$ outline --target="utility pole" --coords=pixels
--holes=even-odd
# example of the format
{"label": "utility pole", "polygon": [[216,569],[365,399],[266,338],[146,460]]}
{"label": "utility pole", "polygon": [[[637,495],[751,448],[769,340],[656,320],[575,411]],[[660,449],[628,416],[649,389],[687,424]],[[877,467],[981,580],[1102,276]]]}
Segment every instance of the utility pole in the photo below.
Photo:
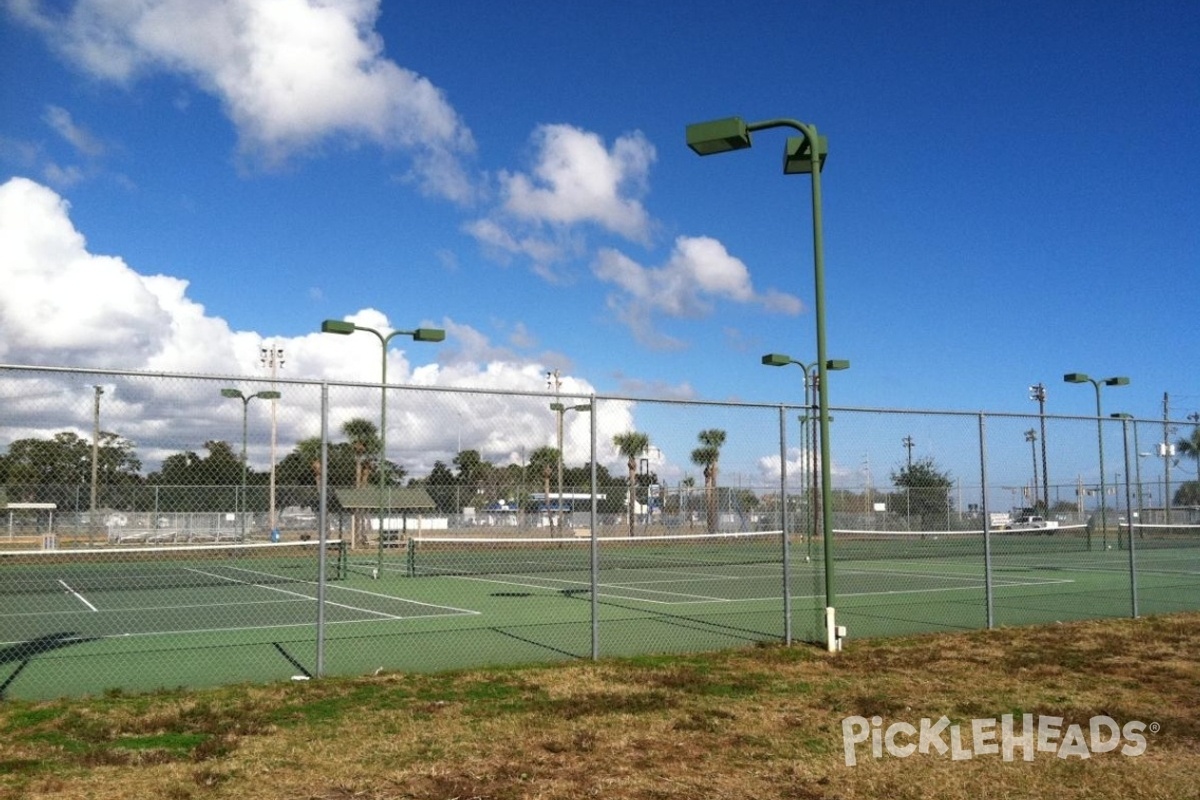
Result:
{"label": "utility pole", "polygon": [[99,424],[100,420],[100,399],[104,389],[99,385],[94,385],[94,399],[93,432],[91,462],[91,484],[90,499],[89,528],[94,530],[97,525],[96,519],[97,507],[98,470],[98,443],[100,432]]}
{"label": "utility pole", "polygon": [[1046,391],[1045,386],[1040,382],[1030,387],[1030,399],[1037,401],[1039,405],[1039,412],[1041,436],[1042,483],[1043,497],[1043,513],[1049,515],[1049,489],[1050,483],[1048,478],[1047,461],[1046,425],[1045,411]]}
{"label": "utility pole", "polygon": [[[558,509],[557,524],[554,526],[562,536],[564,515],[562,510],[563,498],[563,422],[565,410],[561,402],[560,394],[561,382],[559,370],[547,371],[547,389],[553,389],[556,401],[553,405],[557,415],[557,475]],[[547,508],[549,511],[549,500],[547,496]]]}
{"label": "utility pole", "polygon": [[1174,449],[1170,437],[1169,414],[1169,394],[1164,391],[1163,400],[1163,443],[1161,447],[1161,453],[1164,460],[1164,504],[1166,517],[1165,521],[1168,526],[1171,522],[1171,494],[1170,471],[1171,459]]}
{"label": "utility pole", "polygon": [[907,453],[906,462],[907,465],[905,478],[906,484],[905,488],[906,502],[906,527],[911,528],[911,500],[912,478],[911,470],[912,468],[912,449],[915,443],[911,435],[902,438],[902,444],[906,449]]}
{"label": "utility pole", "polygon": [[1036,452],[1036,444],[1038,437],[1036,430],[1031,429],[1025,432],[1025,440],[1031,443],[1031,450],[1033,473],[1032,500],[1035,507],[1037,504],[1039,491],[1038,484],[1038,470]]}
{"label": "utility pole", "polygon": [[[269,525],[272,536],[276,536],[278,531],[276,515],[276,417],[278,397],[273,397],[270,401],[271,431],[270,438],[269,508]],[[273,345],[266,347],[262,347],[260,361],[263,367],[269,367],[271,374],[271,391],[276,390],[276,381],[277,369],[284,365],[283,350]]]}

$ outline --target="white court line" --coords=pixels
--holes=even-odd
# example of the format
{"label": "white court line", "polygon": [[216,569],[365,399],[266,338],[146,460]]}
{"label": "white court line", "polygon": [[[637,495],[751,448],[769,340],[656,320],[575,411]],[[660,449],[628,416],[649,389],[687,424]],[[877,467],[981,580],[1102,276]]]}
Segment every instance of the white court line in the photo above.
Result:
{"label": "white court line", "polygon": [[[444,609],[463,614],[478,614],[479,612],[417,601],[377,592],[331,585],[327,582],[326,588],[355,593],[395,601],[399,601],[425,607]],[[216,575],[191,568],[192,571],[239,585],[251,586],[279,592],[315,601],[316,597],[310,595],[294,592],[263,584],[239,580],[226,576]],[[374,613],[394,619],[404,619],[409,617],[388,615],[355,606],[332,602],[326,599],[327,604],[348,609]],[[271,573],[241,568],[234,568],[239,571],[254,575],[289,578]],[[318,585],[316,581],[307,580],[295,582],[313,586]]]}
{"label": "white court line", "polygon": [[[664,605],[685,605],[703,603],[738,603],[781,600],[781,596],[746,598],[729,598],[660,591],[633,589],[651,594],[668,595],[683,598],[694,598],[689,600],[668,601],[637,596],[631,596],[604,591],[600,592],[601,597]],[[932,593],[955,591],[977,591],[981,585],[858,592],[839,592],[838,597],[861,597]],[[510,580],[490,579],[471,576],[449,576],[460,580],[553,591],[554,586]],[[1072,579],[1050,579],[1052,580],[1026,581],[999,584],[993,582],[994,588],[1019,588],[1069,584],[1077,582]],[[589,582],[549,578],[537,578],[548,583],[567,584],[589,587]],[[825,596],[815,594],[803,595],[791,594],[793,600],[813,599]],[[612,589],[615,585],[628,588],[628,584],[599,583],[598,587]]]}
{"label": "white court line", "polygon": [[[251,586],[283,594],[288,596],[310,600],[317,600],[312,596],[268,585],[246,581],[242,581],[197,569],[188,569],[194,573],[224,580],[239,585]],[[371,614],[389,619],[404,619],[404,617],[334,602],[326,600],[326,604],[355,611]],[[271,573],[256,573],[246,570],[253,574],[268,575]]]}
{"label": "white court line", "polygon": [[[292,623],[213,628],[191,628],[175,630],[161,630],[99,635],[95,636],[77,637],[81,641],[97,639],[102,640],[116,640],[141,637],[234,632],[248,632],[290,628],[304,628],[311,629],[315,626],[313,621]],[[392,620],[342,620],[338,621],[326,621],[325,625],[369,624],[386,622]],[[453,615],[435,614],[392,618],[397,620],[436,619]],[[29,643],[25,640],[0,642],[0,646],[13,646]]]}
{"label": "white court line", "polygon": [[[601,591],[600,597],[615,597],[619,600],[638,600],[649,603],[659,603],[670,606],[691,602],[724,603],[735,602],[727,597],[711,597],[707,595],[694,595],[686,594],[681,591],[656,591],[652,589],[634,589],[651,595],[670,595],[674,597],[691,597],[692,600],[679,601],[678,603],[668,602],[664,600],[650,600],[645,597],[632,597],[614,594]],[[549,587],[536,583],[519,583],[515,581],[500,581],[490,578],[476,578],[471,576],[461,575],[454,577],[463,581],[474,581],[480,583],[497,583],[506,587],[520,587],[524,589],[538,589],[554,591],[554,587]],[[592,584],[581,581],[565,581],[559,578],[540,578],[547,582],[573,585],[591,588]],[[606,588],[612,588],[615,584],[625,588],[627,584],[617,584],[599,583],[597,587]]]}
{"label": "white court line", "polygon": [[88,607],[92,612],[98,612],[98,609],[78,592],[73,589],[63,580],[59,579],[58,583],[63,586],[65,590],[71,594],[82,603]]}

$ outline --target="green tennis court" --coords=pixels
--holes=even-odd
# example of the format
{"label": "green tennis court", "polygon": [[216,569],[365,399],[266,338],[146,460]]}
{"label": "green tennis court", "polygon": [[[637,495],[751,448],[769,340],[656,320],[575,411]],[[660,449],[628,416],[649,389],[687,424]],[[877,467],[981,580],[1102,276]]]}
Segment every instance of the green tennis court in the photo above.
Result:
{"label": "green tennis court", "polygon": [[[684,537],[532,539],[411,538],[401,549],[348,551],[342,543],[294,543],[0,554],[0,692],[7,697],[38,697],[312,677],[318,674],[360,674],[383,670],[435,670],[592,657],[593,647],[601,655],[696,651],[767,642],[822,639],[825,579],[820,541],[790,539],[786,571],[782,534],[769,531]],[[990,581],[979,534],[837,532],[835,556],[838,623],[848,628],[850,638],[922,631],[980,629],[988,624],[989,593],[994,625],[1008,625],[1132,614],[1129,549],[1089,549],[1083,533],[1067,531],[1053,536],[992,536]],[[1200,549],[1181,539],[1135,540],[1139,614],[1160,613],[1200,606]]]}

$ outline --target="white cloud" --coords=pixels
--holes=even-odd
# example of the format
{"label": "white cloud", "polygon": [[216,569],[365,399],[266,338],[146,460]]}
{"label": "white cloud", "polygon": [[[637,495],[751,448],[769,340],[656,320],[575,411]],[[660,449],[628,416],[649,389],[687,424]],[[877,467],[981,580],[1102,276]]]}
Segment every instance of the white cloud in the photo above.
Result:
{"label": "white cloud", "polygon": [[103,143],[85,128],[74,121],[69,111],[58,106],[48,105],[42,118],[49,126],[82,155],[90,157],[97,157],[104,154],[106,148]]}
{"label": "white cloud", "polygon": [[171,290],[164,283],[135,274],[120,258],[94,255],[86,251],[84,236],[75,230],[68,216],[68,203],[51,190],[27,179],[14,178],[0,186],[0,275],[5,289],[0,295],[0,358],[22,357],[30,363],[81,364],[92,366],[115,366],[118,361],[144,363],[162,349],[164,336],[171,330],[171,315],[160,293]]}
{"label": "white cloud", "polygon": [[13,14],[40,31],[74,62],[95,78],[121,83],[132,82],[143,73],[166,71],[185,75],[219,99],[238,130],[242,153],[271,166],[337,136],[408,150],[413,155],[416,178],[424,191],[461,202],[470,199],[474,189],[459,160],[474,149],[472,135],[440,90],[427,79],[385,58],[383,42],[373,27],[379,12],[379,0],[208,0],[78,0],[61,19],[31,2],[12,5]]}
{"label": "white cloud", "polygon": [[647,190],[649,168],[656,157],[655,149],[639,131],[619,137],[609,149],[599,135],[566,124],[539,126],[532,135],[533,163],[530,173],[502,171],[497,178],[499,186],[499,203],[488,216],[466,223],[463,228],[490,256],[505,259],[516,256],[530,260],[532,270],[550,282],[563,282],[566,278],[555,266],[585,252],[587,226],[641,244],[649,244],[655,225],[641,201]]}
{"label": "white cloud", "polygon": [[535,131],[534,142],[538,152],[532,176],[521,173],[501,174],[504,211],[518,218],[555,225],[594,224],[633,241],[648,242],[651,226],[650,219],[639,198],[646,192],[648,171],[656,156],[654,148],[639,131],[619,137],[610,151],[598,135],[569,125],[542,125]]}
{"label": "white cloud", "polygon": [[[266,379],[259,352],[268,338],[254,331],[237,331],[187,296],[188,282],[171,276],[141,274],[119,257],[93,254],[69,217],[69,204],[53,190],[27,179],[14,177],[0,187],[0,363]],[[427,395],[429,402],[404,401],[417,396],[414,389],[395,389],[388,399],[398,411],[389,416],[389,435],[404,443],[402,460],[414,471],[427,471],[435,459],[450,460],[460,444],[477,450],[494,463],[518,462],[538,447],[553,445],[554,429],[545,390],[546,356],[532,360],[493,344],[474,327],[449,320],[399,320],[405,328],[436,326],[448,331],[444,345],[418,343],[401,336],[392,341],[387,357],[389,385],[485,391]],[[0,387],[9,421],[0,431],[0,448],[13,438],[49,435],[68,428],[90,436],[89,413],[80,413],[80,397],[99,381],[105,385],[103,426],[135,441],[146,466],[183,447],[199,450],[208,438],[228,438],[238,419],[236,404],[213,403],[221,383],[173,379],[111,380],[87,374],[17,378],[5,371]],[[380,339],[367,333],[337,336],[315,332],[293,338],[269,337],[270,343],[286,352],[286,367],[279,377],[359,384],[376,384],[380,376]],[[278,430],[283,450],[319,432],[319,393],[314,385],[285,385]],[[379,395],[375,389],[339,386],[333,400],[332,436],[339,437],[338,426],[353,416],[377,419]],[[634,428],[632,404],[608,400],[598,420],[601,463],[617,463],[611,435]],[[573,464],[588,460],[589,422],[583,414],[568,422],[564,451]],[[362,309],[346,319],[387,333],[394,323],[376,309]],[[595,390],[583,377],[565,376],[562,395],[586,397]],[[252,464],[263,464],[266,457],[261,438],[251,453]],[[261,430],[263,409],[253,409]]]}
{"label": "white cloud", "polygon": [[748,268],[741,260],[729,254],[721,243],[711,237],[677,237],[672,253],[662,267],[645,267],[617,250],[605,248],[600,251],[592,267],[595,277],[614,286],[617,290],[609,299],[609,306],[643,341],[669,345],[669,341],[653,331],[651,320],[656,313],[679,318],[696,318],[706,316],[712,312],[716,302],[722,300],[745,304],[758,304],[769,312],[795,315],[803,309],[799,298],[774,290],[763,293],[755,292]]}

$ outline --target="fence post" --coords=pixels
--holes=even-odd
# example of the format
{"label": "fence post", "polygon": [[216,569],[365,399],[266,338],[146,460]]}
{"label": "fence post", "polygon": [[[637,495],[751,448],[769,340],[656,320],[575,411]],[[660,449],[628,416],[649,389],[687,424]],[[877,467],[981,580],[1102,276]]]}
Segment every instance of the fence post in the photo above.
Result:
{"label": "fence post", "polygon": [[598,504],[597,495],[598,485],[596,455],[597,451],[598,419],[597,397],[593,391],[589,399],[591,407],[590,420],[590,482],[591,486],[590,521],[590,542],[589,547],[590,561],[591,629],[591,658],[596,661],[600,656],[599,631],[599,606],[598,595],[599,573],[598,530]]}
{"label": "fence post", "polygon": [[984,412],[979,412],[979,436],[981,487],[981,501],[980,505],[983,527],[986,623],[988,629],[992,629],[994,625],[994,604],[992,574],[990,529],[990,517],[988,500],[986,433],[986,420]]}
{"label": "fence post", "polygon": [[316,678],[324,677],[325,633],[325,603],[327,543],[327,503],[329,396],[328,383],[322,382],[320,398],[320,430],[321,452],[320,459],[321,469],[318,490],[318,573],[316,639]]}
{"label": "fence post", "polygon": [[788,647],[793,642],[792,619],[790,556],[790,541],[788,521],[787,466],[787,454],[786,407],[780,404],[779,409],[780,483],[782,551],[784,625],[784,642]]}
{"label": "fence post", "polygon": [[1137,619],[1139,614],[1137,579],[1132,508],[1132,500],[1130,487],[1128,425],[1129,415],[1121,415],[1125,472],[1126,518],[1126,523],[1129,559],[1131,602],[1132,618]]}

